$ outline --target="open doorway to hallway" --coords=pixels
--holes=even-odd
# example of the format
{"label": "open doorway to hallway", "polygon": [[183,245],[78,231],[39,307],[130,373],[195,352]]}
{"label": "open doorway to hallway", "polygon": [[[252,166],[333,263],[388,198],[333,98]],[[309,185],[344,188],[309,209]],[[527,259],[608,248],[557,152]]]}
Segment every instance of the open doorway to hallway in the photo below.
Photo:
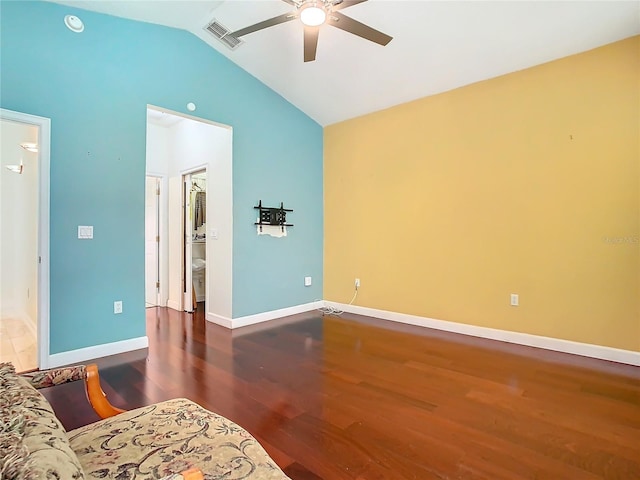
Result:
{"label": "open doorway to hallway", "polygon": [[[229,323],[232,315],[233,207],[232,147],[232,129],[228,126],[149,105],[147,109],[147,132],[146,175],[159,178],[159,285],[157,306],[192,312],[194,308],[203,309],[207,320]],[[150,260],[147,272],[148,282],[152,282],[154,263]],[[151,225],[154,221],[146,221],[146,226]]]}
{"label": "open doorway to hallway", "polygon": [[34,370],[48,361],[48,299],[49,189],[49,119],[3,109],[0,109],[0,299],[0,362],[12,362],[17,371]]}

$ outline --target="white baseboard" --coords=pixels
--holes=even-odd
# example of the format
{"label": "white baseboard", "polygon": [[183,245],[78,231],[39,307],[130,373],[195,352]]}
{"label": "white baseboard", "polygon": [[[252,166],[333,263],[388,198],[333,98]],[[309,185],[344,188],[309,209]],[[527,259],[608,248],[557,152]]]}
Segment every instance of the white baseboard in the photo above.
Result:
{"label": "white baseboard", "polygon": [[345,312],[413,325],[472,336],[545,349],[632,365],[640,366],[640,352],[626,350],[609,347],[523,333],[496,329],[453,322],[406,314],[358,306],[325,301],[326,305],[339,309]]}
{"label": "white baseboard", "polygon": [[179,302],[169,299],[167,301],[167,307],[175,310],[180,311],[182,310],[180,306]]}
{"label": "white baseboard", "polygon": [[207,320],[222,326],[232,329],[251,325],[285,317],[318,309],[324,305],[324,301],[317,301],[308,303],[266,312],[235,318],[230,318],[208,313],[205,315]]}
{"label": "white baseboard", "polygon": [[324,305],[324,301],[317,301],[276,310],[261,313],[232,319],[232,328],[237,328],[255,324],[292,315],[311,311],[320,308]]}
{"label": "white baseboard", "polygon": [[21,310],[16,307],[12,304],[9,304],[9,302],[5,302],[1,304],[0,309],[0,317],[4,318],[9,317],[13,317],[17,316],[21,314]]}
{"label": "white baseboard", "polygon": [[47,364],[47,368],[53,368],[65,365],[78,363],[93,359],[136,350],[149,347],[148,336],[144,336],[116,342],[88,347],[49,355]]}
{"label": "white baseboard", "polygon": [[25,315],[24,317],[24,321],[27,327],[31,332],[33,336],[37,339],[37,328],[36,319],[32,319],[29,315]]}
{"label": "white baseboard", "polygon": [[233,322],[231,318],[211,313],[206,313],[205,316],[206,320],[229,329],[233,329]]}
{"label": "white baseboard", "polygon": [[36,321],[29,316],[25,311],[14,308],[3,308],[0,314],[0,318],[11,318],[20,320],[24,325],[31,333],[37,339],[37,328]]}

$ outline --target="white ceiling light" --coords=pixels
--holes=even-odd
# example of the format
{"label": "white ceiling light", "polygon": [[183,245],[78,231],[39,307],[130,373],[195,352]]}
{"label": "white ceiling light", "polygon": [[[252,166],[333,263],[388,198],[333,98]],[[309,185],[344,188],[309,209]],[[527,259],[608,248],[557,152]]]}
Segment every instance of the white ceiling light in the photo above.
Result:
{"label": "white ceiling light", "polygon": [[81,33],[84,29],[84,25],[81,19],[76,16],[72,15],[66,15],[64,18],[64,22],[67,27],[72,31],[76,33]]}
{"label": "white ceiling light", "polygon": [[35,143],[27,142],[25,142],[20,144],[20,146],[24,149],[30,152],[37,153],[38,151],[38,145]]}
{"label": "white ceiling light", "polygon": [[324,9],[316,6],[310,6],[302,10],[300,14],[300,19],[304,25],[314,27],[322,25],[326,20],[326,13]]}

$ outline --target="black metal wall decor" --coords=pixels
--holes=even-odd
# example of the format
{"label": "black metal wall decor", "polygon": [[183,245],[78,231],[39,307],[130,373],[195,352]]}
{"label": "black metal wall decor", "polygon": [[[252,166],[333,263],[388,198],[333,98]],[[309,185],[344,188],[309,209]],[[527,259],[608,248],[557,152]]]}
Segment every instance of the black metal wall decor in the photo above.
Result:
{"label": "black metal wall decor", "polygon": [[260,199],[258,206],[254,206],[254,208],[259,210],[259,221],[253,224],[258,225],[262,233],[262,225],[280,226],[284,233],[284,226],[295,226],[292,224],[286,223],[286,213],[294,211],[291,209],[285,209],[282,201],[279,208],[275,207],[263,207]]}

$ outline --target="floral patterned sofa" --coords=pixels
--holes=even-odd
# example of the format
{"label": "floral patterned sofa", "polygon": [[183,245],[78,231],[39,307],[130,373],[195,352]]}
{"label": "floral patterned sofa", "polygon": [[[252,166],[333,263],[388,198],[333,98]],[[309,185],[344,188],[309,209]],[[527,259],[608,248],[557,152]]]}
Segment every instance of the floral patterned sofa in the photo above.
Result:
{"label": "floral patterned sofa", "polygon": [[[110,405],[100,387],[95,365],[73,367],[18,375],[10,363],[0,363],[0,476],[1,480],[70,479],[116,479],[121,480],[166,479],[284,480],[288,479],[260,445],[248,432],[229,420],[205,409],[188,399],[179,398],[125,412]],[[77,380],[86,380],[88,399],[103,420],[66,432],[47,401],[36,389]]]}

